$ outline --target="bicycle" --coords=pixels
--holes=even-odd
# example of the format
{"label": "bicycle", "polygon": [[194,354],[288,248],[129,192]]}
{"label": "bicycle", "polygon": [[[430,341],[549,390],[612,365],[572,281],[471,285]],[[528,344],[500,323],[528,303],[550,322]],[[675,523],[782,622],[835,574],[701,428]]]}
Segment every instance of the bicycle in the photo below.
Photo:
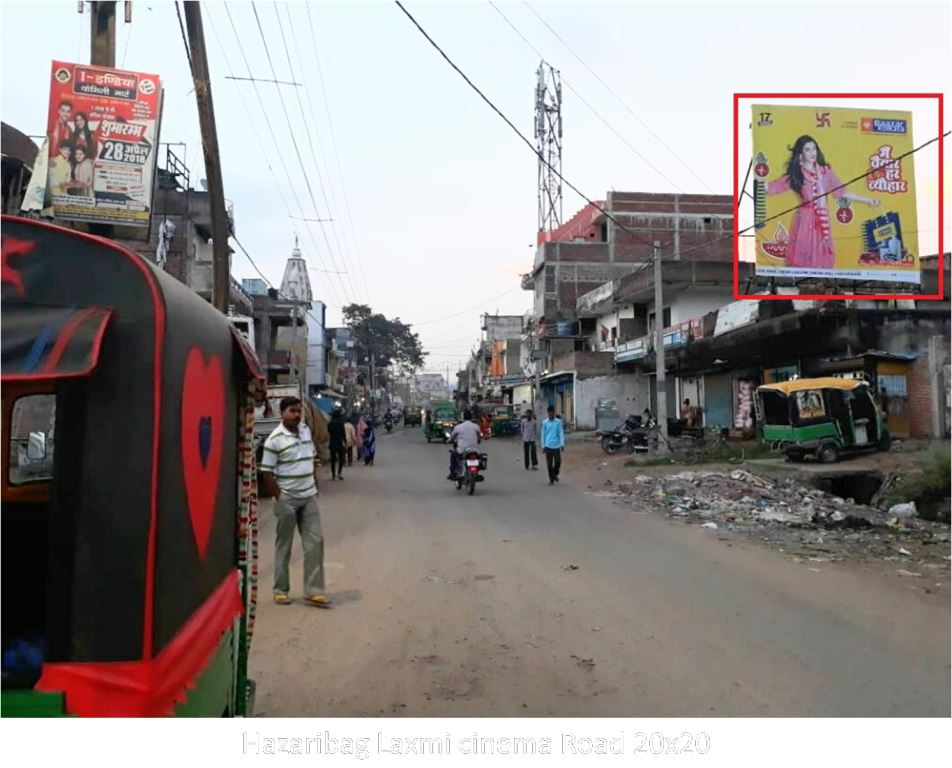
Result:
{"label": "bicycle", "polygon": [[725,435],[724,431],[720,429],[712,429],[714,436],[713,441],[707,440],[705,434],[701,434],[694,444],[686,453],[686,463],[693,464],[699,463],[702,458],[706,459],[719,454],[725,454],[726,463],[739,464],[744,461],[746,451],[742,448],[738,449],[733,446]]}

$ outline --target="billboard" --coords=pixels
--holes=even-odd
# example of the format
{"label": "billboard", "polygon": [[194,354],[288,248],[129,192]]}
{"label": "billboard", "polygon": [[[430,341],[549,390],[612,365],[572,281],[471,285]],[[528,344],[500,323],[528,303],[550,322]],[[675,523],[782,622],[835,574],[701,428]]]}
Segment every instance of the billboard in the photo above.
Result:
{"label": "billboard", "polygon": [[821,277],[849,280],[920,283],[913,156],[902,157],[913,149],[911,113],[873,109],[784,106],[756,104],[752,106],[753,162],[756,239],[756,275],[800,278]]}
{"label": "billboard", "polygon": [[52,70],[47,135],[48,155],[47,192],[55,217],[64,220],[146,227],[150,224],[153,184],[158,146],[161,99],[161,85],[159,76],[117,69],[53,61]]}

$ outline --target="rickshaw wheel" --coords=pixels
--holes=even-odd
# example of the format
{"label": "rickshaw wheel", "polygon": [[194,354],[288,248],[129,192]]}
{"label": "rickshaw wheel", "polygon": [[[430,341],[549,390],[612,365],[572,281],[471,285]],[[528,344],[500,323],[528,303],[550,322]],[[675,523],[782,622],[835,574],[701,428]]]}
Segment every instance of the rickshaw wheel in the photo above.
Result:
{"label": "rickshaw wheel", "polygon": [[839,452],[835,445],[827,443],[818,450],[818,458],[824,463],[831,464],[836,462],[839,457]]}
{"label": "rickshaw wheel", "polygon": [[880,439],[877,445],[877,449],[882,452],[886,452],[890,451],[892,442],[891,437],[884,435]]}

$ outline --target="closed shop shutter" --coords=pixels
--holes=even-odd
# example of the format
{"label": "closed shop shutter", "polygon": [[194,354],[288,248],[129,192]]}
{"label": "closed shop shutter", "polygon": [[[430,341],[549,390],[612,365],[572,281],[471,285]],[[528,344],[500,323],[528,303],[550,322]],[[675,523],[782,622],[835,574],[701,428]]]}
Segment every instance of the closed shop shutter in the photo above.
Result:
{"label": "closed shop shutter", "polygon": [[705,427],[727,428],[733,427],[731,375],[728,373],[713,375],[709,375],[704,377],[705,407]]}

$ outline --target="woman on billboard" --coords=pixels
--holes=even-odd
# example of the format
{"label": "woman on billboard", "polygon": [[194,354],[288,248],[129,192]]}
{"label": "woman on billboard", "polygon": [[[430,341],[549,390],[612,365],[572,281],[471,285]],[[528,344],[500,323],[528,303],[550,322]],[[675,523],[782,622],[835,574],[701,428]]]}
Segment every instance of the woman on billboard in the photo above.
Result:
{"label": "woman on billboard", "polygon": [[830,198],[843,198],[875,207],[881,203],[878,199],[858,195],[842,187],[842,182],[826,160],[815,139],[808,135],[802,135],[794,142],[784,176],[765,184],[767,195],[774,195],[792,191],[801,198],[801,206],[794,212],[786,254],[786,265],[790,267],[831,269],[835,268],[835,254],[830,222],[829,204]]}
{"label": "woman on billboard", "polygon": [[82,112],[78,112],[75,117],[74,122],[75,127],[70,138],[70,141],[73,149],[82,148],[87,158],[93,159],[95,156],[95,141],[93,132],[89,125],[87,115]]}

